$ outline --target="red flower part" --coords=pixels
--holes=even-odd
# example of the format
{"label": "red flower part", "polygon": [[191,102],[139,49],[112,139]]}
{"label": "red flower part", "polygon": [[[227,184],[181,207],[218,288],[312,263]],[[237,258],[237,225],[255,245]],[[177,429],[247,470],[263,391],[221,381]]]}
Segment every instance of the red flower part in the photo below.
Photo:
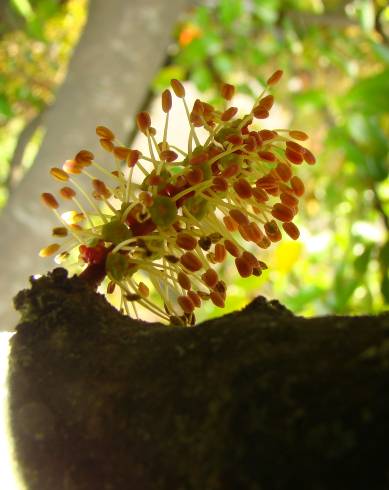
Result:
{"label": "red flower part", "polygon": [[85,262],[89,264],[100,264],[105,261],[106,256],[109,250],[105,248],[104,244],[100,242],[99,244],[93,247],[89,247],[85,245],[79,245],[80,258]]}

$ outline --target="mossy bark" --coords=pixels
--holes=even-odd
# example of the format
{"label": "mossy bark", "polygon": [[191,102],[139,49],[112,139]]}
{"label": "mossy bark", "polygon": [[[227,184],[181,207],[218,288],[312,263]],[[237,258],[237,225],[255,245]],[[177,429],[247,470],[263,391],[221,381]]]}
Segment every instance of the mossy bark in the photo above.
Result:
{"label": "mossy bark", "polygon": [[17,456],[30,490],[102,490],[115,489],[150,490],[253,490],[306,489],[313,490],[389,489],[389,316],[300,318],[295,316],[279,304],[259,297],[242,311],[190,328],[146,324],[123,317],[79,278],[68,279],[61,268],[46,276],[32,283],[32,289],[20,292],[14,302],[23,317],[12,340],[10,366],[10,405]]}

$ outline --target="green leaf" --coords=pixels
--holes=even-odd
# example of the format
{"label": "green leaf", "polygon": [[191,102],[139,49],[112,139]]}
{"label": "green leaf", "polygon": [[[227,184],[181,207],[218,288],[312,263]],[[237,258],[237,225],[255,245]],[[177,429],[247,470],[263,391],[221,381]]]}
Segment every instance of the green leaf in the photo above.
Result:
{"label": "green leaf", "polygon": [[326,104],[326,97],[321,89],[313,89],[311,90],[307,90],[301,93],[295,94],[293,98],[294,101],[297,106],[307,106],[316,109],[324,107]]}
{"label": "green leaf", "polygon": [[380,59],[386,63],[389,64],[389,48],[386,46],[382,44],[378,43],[372,43],[372,48]]}
{"label": "green leaf", "polygon": [[359,275],[363,275],[366,273],[370,260],[371,255],[374,248],[374,244],[370,244],[366,246],[364,251],[354,260],[354,266],[355,270]]}
{"label": "green leaf", "polygon": [[379,260],[383,266],[389,269],[389,241],[387,241],[381,248],[379,254]]}
{"label": "green leaf", "polygon": [[386,69],[376,75],[363,79],[356,83],[343,99],[346,108],[354,112],[360,111],[372,115],[385,113],[389,111],[389,99],[388,95],[389,91],[389,69]]}
{"label": "green leaf", "polygon": [[13,112],[12,107],[8,100],[6,96],[0,94],[0,117],[9,118],[13,116]]}
{"label": "green leaf", "polygon": [[267,61],[267,57],[265,53],[262,50],[255,46],[253,46],[248,53],[250,60],[254,65],[258,65],[258,66],[266,62]]}
{"label": "green leaf", "polygon": [[387,241],[382,247],[379,253],[379,260],[383,274],[381,284],[381,292],[383,296],[385,303],[389,303],[389,241]]}
{"label": "green leaf", "polygon": [[339,313],[347,311],[347,305],[355,290],[361,282],[361,277],[357,275],[354,275],[350,269],[350,249],[343,254],[343,259],[340,260],[336,268],[333,288],[334,294],[334,302],[333,306],[334,310]]}
{"label": "green leaf", "polygon": [[289,297],[285,299],[285,305],[293,311],[298,312],[302,310],[305,306],[320,298],[322,298],[325,293],[325,290],[319,286],[315,285],[309,285],[301,288],[297,294]]}
{"label": "green leaf", "polygon": [[213,58],[213,62],[216,69],[222,76],[227,76],[232,70],[232,63],[230,58],[227,54],[220,53]]}
{"label": "green leaf", "polygon": [[192,79],[200,91],[205,91],[209,89],[213,86],[214,82],[213,77],[208,69],[205,65],[201,65],[194,68],[192,72]]}
{"label": "green leaf", "polygon": [[381,292],[383,296],[384,300],[386,304],[389,304],[389,278],[387,274],[383,277],[381,284]]}
{"label": "green leaf", "polygon": [[346,312],[346,307],[349,301],[355,290],[361,282],[356,278],[349,278],[351,279],[342,278],[342,280],[336,282],[335,295],[335,301],[334,310],[337,312]]}
{"label": "green leaf", "polygon": [[380,157],[376,157],[375,155],[366,155],[366,171],[367,175],[373,179],[374,181],[379,182],[385,180],[388,176],[388,169],[387,160]]}
{"label": "green leaf", "polygon": [[27,24],[26,29],[28,35],[40,41],[45,41],[44,30],[44,25],[41,20],[41,19],[35,16],[31,18]]}
{"label": "green leaf", "polygon": [[206,39],[202,38],[198,39],[195,39],[183,49],[179,56],[179,62],[184,64],[188,66],[198,63],[202,62],[206,57],[210,48],[211,44],[212,43],[208,43]]}
{"label": "green leaf", "polygon": [[209,7],[201,6],[196,9],[195,18],[195,23],[204,30],[208,30],[211,23],[210,11]]}
{"label": "green leaf", "polygon": [[243,12],[243,5],[242,0],[219,0],[219,13],[220,21],[227,27],[231,26],[234,22],[238,21],[241,16]]}

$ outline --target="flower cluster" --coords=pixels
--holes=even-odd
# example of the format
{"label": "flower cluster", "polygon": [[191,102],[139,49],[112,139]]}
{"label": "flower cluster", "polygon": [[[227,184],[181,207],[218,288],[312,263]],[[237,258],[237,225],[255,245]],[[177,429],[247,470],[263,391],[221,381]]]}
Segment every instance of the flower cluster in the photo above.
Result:
{"label": "flower cluster", "polygon": [[[241,277],[259,276],[267,266],[245,247],[252,243],[263,249],[282,239],[281,229],[293,239],[299,238],[299,231],[293,220],[298,210],[299,198],[304,194],[304,184],[293,172],[294,166],[304,163],[315,164],[313,153],[297,142],[308,139],[304,132],[295,130],[258,130],[257,121],[268,117],[275,99],[267,92],[281,77],[283,71],[277,70],[267,81],[267,85],[256,101],[250,113],[244,116],[238,115],[238,108],[231,105],[235,90],[231,84],[222,84],[221,94],[225,101],[223,109],[219,110],[208,103],[196,100],[190,110],[185,98],[185,88],[179,80],[171,80],[171,89],[184,105],[189,124],[188,142],[185,151],[170,144],[167,138],[173,93],[167,89],[162,94],[162,109],[166,116],[162,135],[159,139],[148,112],[138,113],[136,120],[139,129],[148,140],[148,156],[120,144],[111,130],[103,126],[95,128],[102,147],[113,156],[116,165],[112,171],[98,164],[89,150],[82,150],[71,160],[67,160],[61,168],[51,168],[51,175],[64,186],[58,192],[63,200],[72,201],[77,209],[60,214],[58,200],[50,193],[42,193],[42,200],[56,214],[62,225],[53,229],[53,236],[64,238],[63,244],[54,243],[42,249],[39,254],[44,257],[55,254],[62,261],[76,258],[85,267],[81,275],[96,287],[105,280],[107,295],[119,288],[121,295],[121,310],[138,317],[138,306],[142,305],[166,321],[176,324],[195,324],[194,312],[205,301],[211,301],[220,308],[224,307],[228,285],[218,274],[217,265],[223,263],[229,255],[233,257],[237,271]],[[89,193],[75,178],[80,173],[90,179],[92,188]],[[195,128],[204,128],[208,135],[205,141],[200,140]],[[134,170],[142,174],[140,184],[134,181]],[[160,298],[154,301],[149,288],[154,288]]]}

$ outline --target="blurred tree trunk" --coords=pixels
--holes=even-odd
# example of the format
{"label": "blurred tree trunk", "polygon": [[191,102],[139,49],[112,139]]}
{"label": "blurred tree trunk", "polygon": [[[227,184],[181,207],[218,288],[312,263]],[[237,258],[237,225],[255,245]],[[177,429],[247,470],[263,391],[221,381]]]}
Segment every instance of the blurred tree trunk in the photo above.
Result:
{"label": "blurred tree trunk", "polygon": [[37,255],[40,248],[50,241],[50,229],[55,219],[40,203],[40,194],[45,191],[54,191],[57,187],[49,176],[49,167],[61,165],[64,160],[71,158],[80,148],[88,148],[101,157],[95,132],[95,125],[102,124],[112,128],[117,136],[125,141],[132,124],[134,116],[141,106],[148,92],[149,83],[165,58],[172,31],[180,13],[190,4],[192,0],[146,0],[142,2],[111,0],[108,5],[105,0],[91,0],[87,25],[71,61],[67,78],[59,91],[56,102],[47,112],[45,123],[47,131],[34,165],[12,195],[7,206],[0,217],[0,244],[1,252],[0,263],[2,279],[0,287],[0,329],[12,329],[16,318],[11,306],[11,298],[25,283],[29,275],[40,273],[51,266],[51,260],[41,260]]}

